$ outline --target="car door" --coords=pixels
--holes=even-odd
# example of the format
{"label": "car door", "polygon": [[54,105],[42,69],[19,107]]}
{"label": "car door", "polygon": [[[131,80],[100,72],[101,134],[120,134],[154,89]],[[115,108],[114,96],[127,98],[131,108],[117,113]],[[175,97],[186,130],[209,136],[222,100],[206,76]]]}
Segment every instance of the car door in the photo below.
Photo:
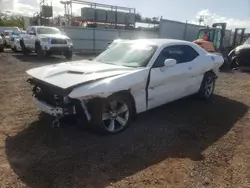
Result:
{"label": "car door", "polygon": [[[148,87],[148,110],[155,107],[175,100],[191,94],[192,94],[193,90],[189,88],[194,85],[193,74],[194,59],[200,55],[195,51],[190,56],[189,46],[185,45],[173,45],[175,46],[170,46],[163,49],[157,58],[152,67],[150,73],[150,79]],[[164,61],[167,59],[175,59],[177,62],[177,64],[171,67],[164,67]]]}
{"label": "car door", "polygon": [[31,27],[28,27],[26,31],[26,32],[27,33],[22,36],[24,43],[27,48],[30,48],[30,34],[29,34],[31,30]]}
{"label": "car door", "polygon": [[35,49],[35,44],[37,36],[36,35],[36,30],[33,26],[31,29],[31,33],[33,33],[29,35],[30,39],[29,40],[29,44],[32,49]]}
{"label": "car door", "polygon": [[32,34],[33,33],[30,37],[31,38],[30,43],[32,49],[35,49],[36,39],[37,39],[36,28],[32,27],[31,30]]}

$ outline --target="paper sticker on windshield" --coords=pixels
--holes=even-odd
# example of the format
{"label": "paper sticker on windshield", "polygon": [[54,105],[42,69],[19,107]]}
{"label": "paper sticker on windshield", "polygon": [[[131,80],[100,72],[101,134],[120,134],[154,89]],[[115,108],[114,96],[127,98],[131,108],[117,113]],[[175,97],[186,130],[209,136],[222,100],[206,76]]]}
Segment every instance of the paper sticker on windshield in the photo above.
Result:
{"label": "paper sticker on windshield", "polygon": [[153,48],[151,46],[148,46],[143,49],[149,51]]}

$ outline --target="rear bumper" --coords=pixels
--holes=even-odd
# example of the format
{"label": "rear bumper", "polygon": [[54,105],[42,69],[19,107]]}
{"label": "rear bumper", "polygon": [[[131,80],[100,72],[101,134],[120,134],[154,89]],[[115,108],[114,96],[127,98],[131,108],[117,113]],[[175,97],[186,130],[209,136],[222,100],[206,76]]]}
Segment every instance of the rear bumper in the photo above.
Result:
{"label": "rear bumper", "polygon": [[61,107],[56,107],[48,104],[44,102],[37,99],[35,99],[35,102],[38,109],[52,116],[57,117],[63,117],[67,115],[75,115],[76,113],[75,106]]}
{"label": "rear bumper", "polygon": [[236,53],[235,52],[235,57],[234,57],[239,65],[240,66],[250,66],[250,49],[244,49],[246,50],[242,50]]}

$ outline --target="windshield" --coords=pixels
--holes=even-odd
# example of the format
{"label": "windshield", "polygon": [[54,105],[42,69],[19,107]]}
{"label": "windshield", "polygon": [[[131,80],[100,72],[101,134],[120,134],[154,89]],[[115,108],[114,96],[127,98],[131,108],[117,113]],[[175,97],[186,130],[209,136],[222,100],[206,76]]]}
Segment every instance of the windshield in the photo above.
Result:
{"label": "windshield", "polygon": [[49,28],[43,27],[39,28],[37,28],[37,33],[40,34],[60,34],[60,30],[59,30],[55,28],[51,28],[47,27]]}
{"label": "windshield", "polygon": [[15,34],[10,37],[14,38],[19,38],[19,35]]}
{"label": "windshield", "polygon": [[11,33],[9,32],[4,32],[4,36],[10,36]]}
{"label": "windshield", "polygon": [[148,63],[158,47],[155,45],[150,45],[140,42],[122,42],[111,45],[106,51],[105,51],[93,60],[103,63],[126,66],[131,67],[143,67],[147,66]]}
{"label": "windshield", "polygon": [[243,43],[246,44],[250,44],[250,37]]}

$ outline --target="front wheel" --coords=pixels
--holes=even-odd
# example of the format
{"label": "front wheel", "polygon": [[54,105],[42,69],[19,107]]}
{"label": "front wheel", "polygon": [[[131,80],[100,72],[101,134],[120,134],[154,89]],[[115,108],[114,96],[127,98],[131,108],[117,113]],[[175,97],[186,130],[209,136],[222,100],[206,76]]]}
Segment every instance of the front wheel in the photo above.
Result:
{"label": "front wheel", "polygon": [[199,93],[198,93],[201,99],[207,100],[211,98],[213,94],[215,86],[215,77],[213,73],[209,72],[205,73],[205,74],[200,88]]}
{"label": "front wheel", "polygon": [[35,51],[37,55],[39,58],[43,58],[45,54],[45,53],[42,49],[41,45],[38,43],[36,43],[35,46]]}
{"label": "front wheel", "polygon": [[65,54],[64,55],[67,60],[71,60],[73,56],[73,51],[67,51],[63,53]]}
{"label": "front wheel", "polygon": [[17,52],[16,46],[15,46],[12,48],[10,49],[14,52]]}
{"label": "front wheel", "polygon": [[133,113],[133,111],[132,104],[129,98],[124,95],[113,95],[104,100],[102,99],[94,101],[90,107],[90,111],[92,118],[91,122],[91,126],[97,131],[103,133],[111,134],[115,134],[120,132],[124,130],[128,127],[132,117]]}

